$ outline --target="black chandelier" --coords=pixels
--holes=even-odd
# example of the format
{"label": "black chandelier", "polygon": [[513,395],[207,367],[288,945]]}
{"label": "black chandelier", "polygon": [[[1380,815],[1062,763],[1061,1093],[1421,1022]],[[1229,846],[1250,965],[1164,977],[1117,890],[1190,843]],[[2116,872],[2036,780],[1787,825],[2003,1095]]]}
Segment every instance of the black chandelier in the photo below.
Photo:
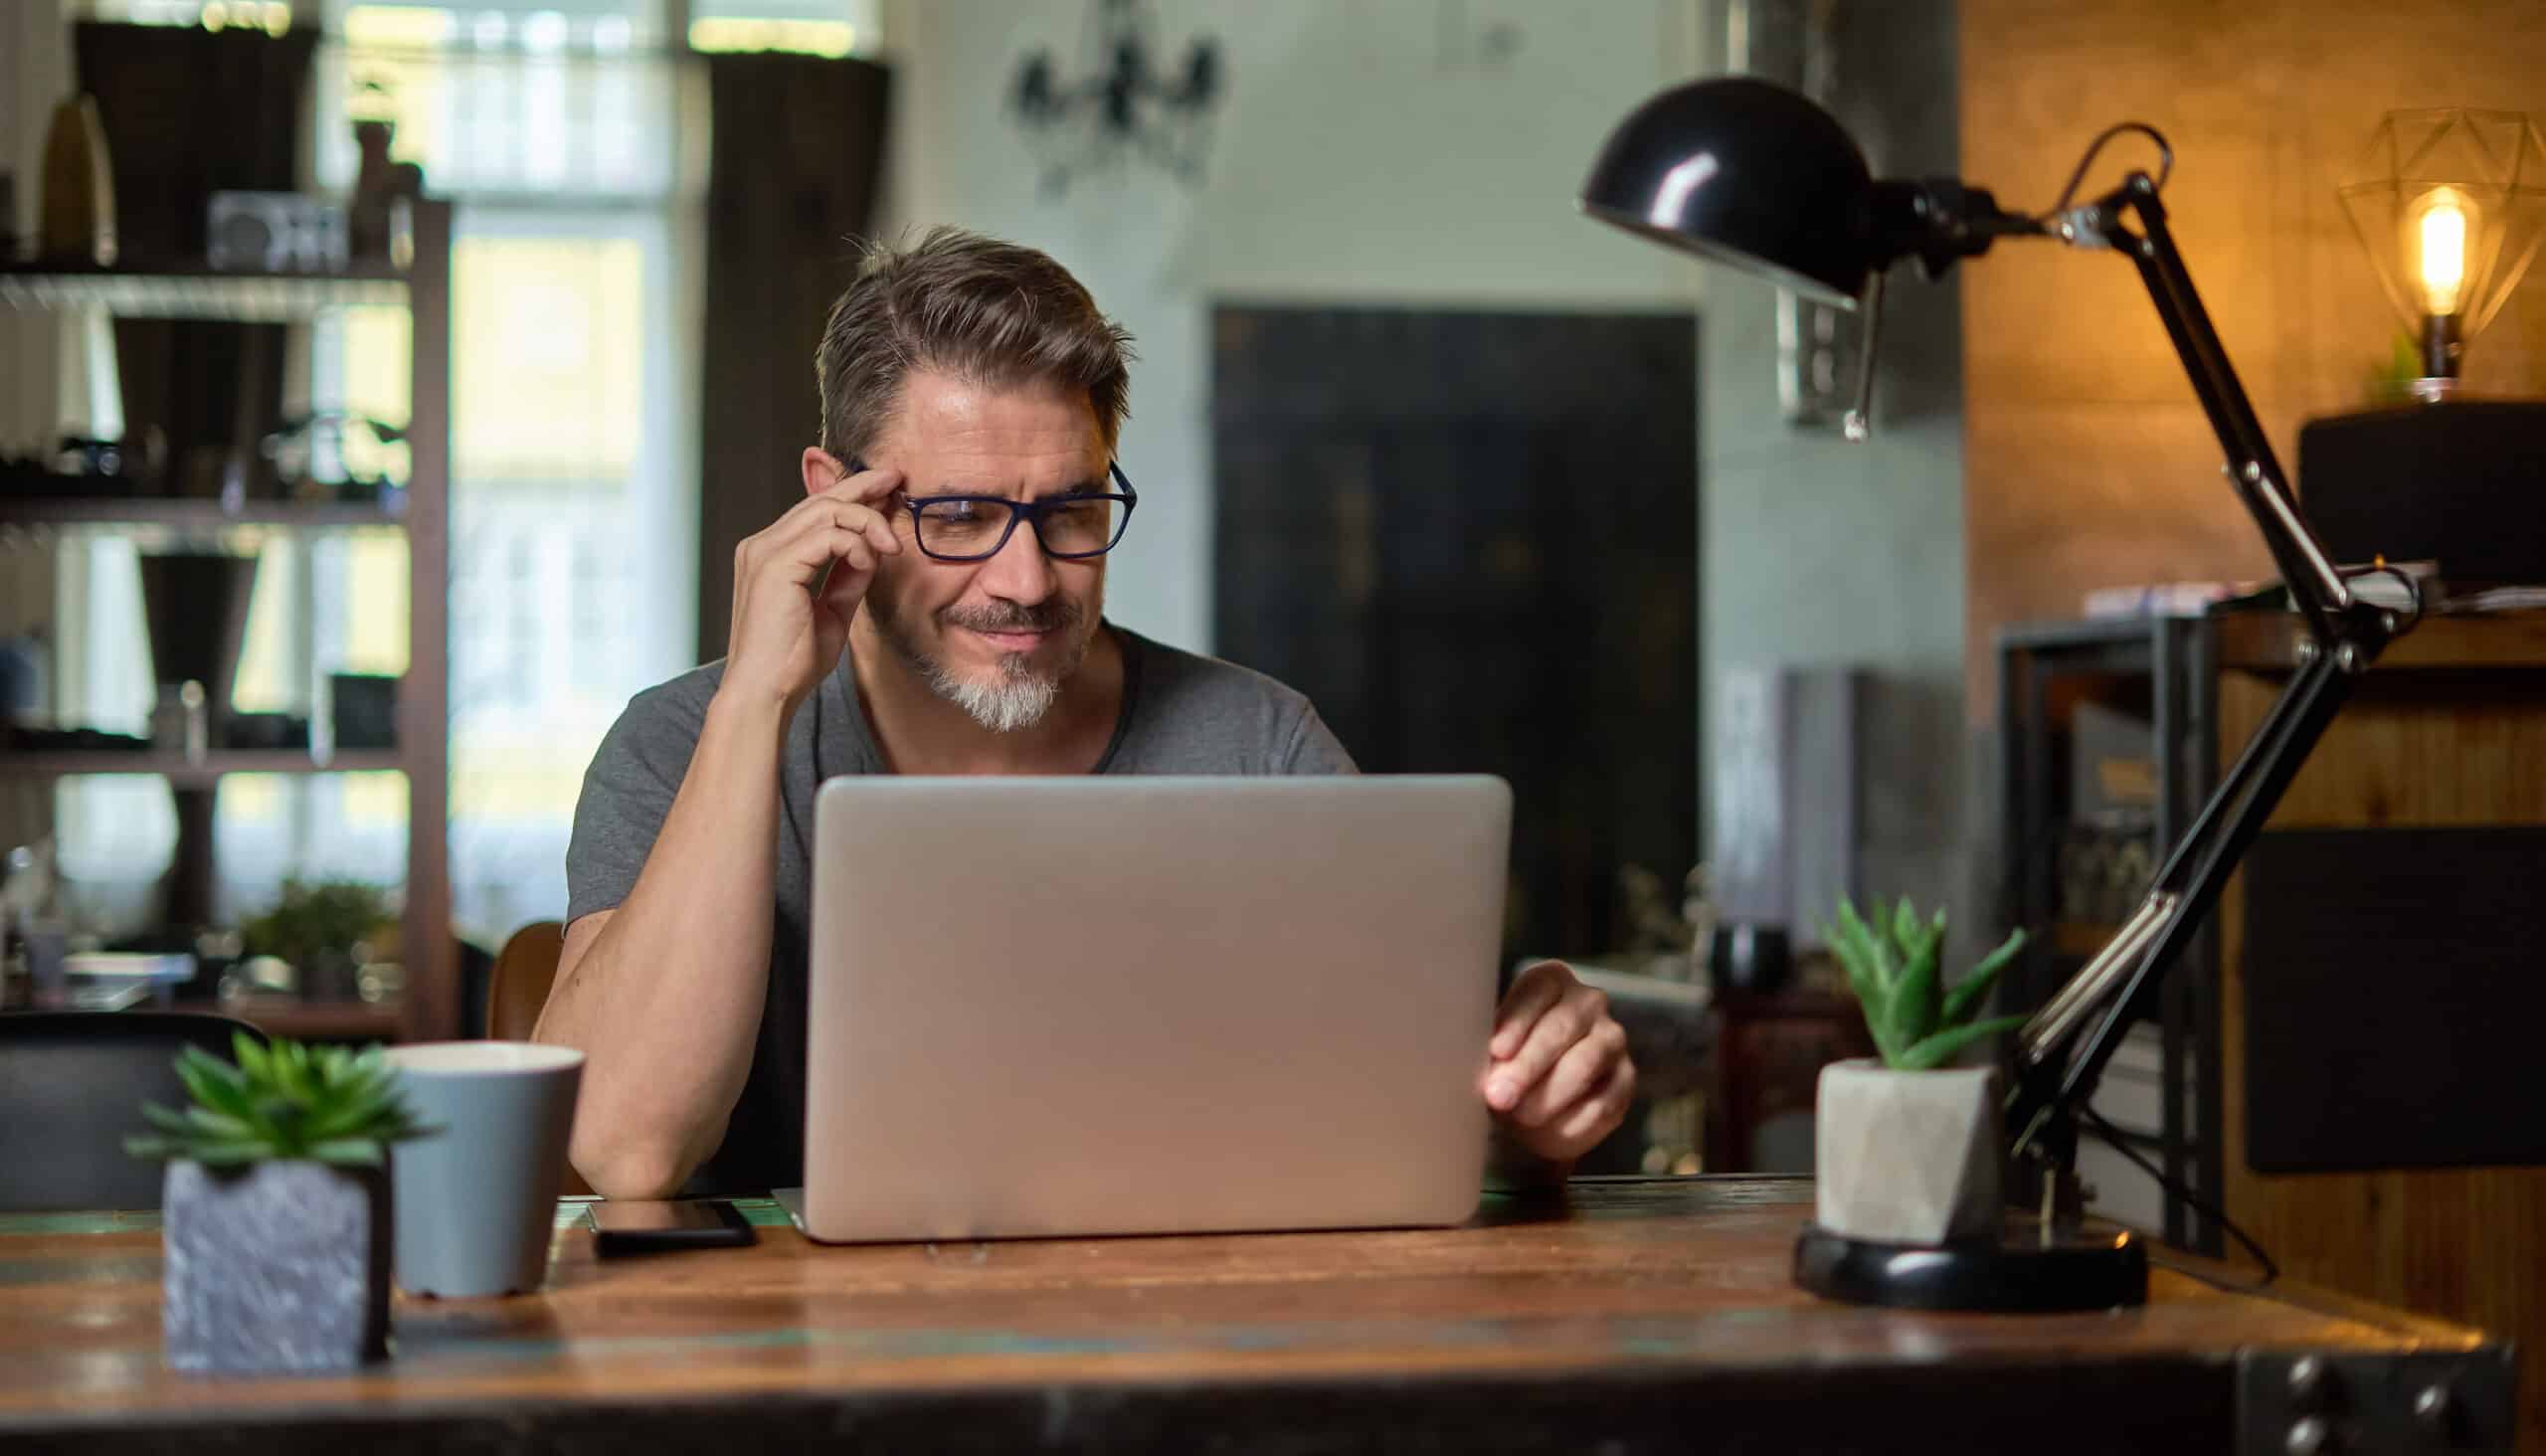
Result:
{"label": "black chandelier", "polygon": [[1207,37],[1193,39],[1174,72],[1153,70],[1155,18],[1142,0],[1098,0],[1081,50],[1092,62],[1091,74],[1079,81],[1063,81],[1050,51],[1038,49],[1023,58],[1010,89],[1009,107],[1038,157],[1045,196],[1060,196],[1073,175],[1118,164],[1126,152],[1140,155],[1188,184],[1200,180],[1211,111],[1222,90],[1217,42]]}

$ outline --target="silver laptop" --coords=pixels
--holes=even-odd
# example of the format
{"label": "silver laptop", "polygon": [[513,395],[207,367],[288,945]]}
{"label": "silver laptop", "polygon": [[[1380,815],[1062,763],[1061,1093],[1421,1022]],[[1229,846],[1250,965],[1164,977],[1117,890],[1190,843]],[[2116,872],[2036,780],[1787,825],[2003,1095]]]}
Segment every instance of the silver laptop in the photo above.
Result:
{"label": "silver laptop", "polygon": [[1507,876],[1512,796],[1502,780],[1480,777],[942,779],[834,778],[818,795],[813,894],[805,1187],[780,1194],[809,1237],[834,1242],[1456,1224],[1478,1199],[1489,1125],[1477,1088],[1491,1026]]}

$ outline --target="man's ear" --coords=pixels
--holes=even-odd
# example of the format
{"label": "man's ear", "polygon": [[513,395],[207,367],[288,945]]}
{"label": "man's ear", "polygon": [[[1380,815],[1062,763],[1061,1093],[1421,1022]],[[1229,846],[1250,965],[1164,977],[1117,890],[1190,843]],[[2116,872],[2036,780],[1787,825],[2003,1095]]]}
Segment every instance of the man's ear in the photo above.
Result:
{"label": "man's ear", "polygon": [[810,496],[821,493],[832,488],[847,476],[848,472],[844,465],[819,447],[807,447],[801,456],[801,470],[806,493]]}

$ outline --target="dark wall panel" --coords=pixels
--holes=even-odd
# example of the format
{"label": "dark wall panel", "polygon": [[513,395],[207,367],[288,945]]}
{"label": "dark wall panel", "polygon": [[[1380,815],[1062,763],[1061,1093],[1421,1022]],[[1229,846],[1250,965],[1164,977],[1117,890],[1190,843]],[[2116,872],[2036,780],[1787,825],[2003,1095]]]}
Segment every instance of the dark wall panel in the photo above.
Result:
{"label": "dark wall panel", "polygon": [[1215,642],[1220,655],[1271,673],[1307,693],[1367,772],[1492,772],[1512,781],[1517,796],[1510,949],[1515,954],[1588,954],[1620,946],[1621,867],[1638,863],[1674,886],[1695,860],[1697,324],[1688,314],[1551,314],[1223,307],[1214,312]]}
{"label": "dark wall panel", "polygon": [[2537,1027],[2546,1020],[2546,985],[2539,977],[2539,946],[2546,943],[2546,828],[2485,828],[2266,831],[2246,856],[2244,905],[2247,1161],[2257,1173],[2313,1173],[2381,1169],[2546,1165],[2546,1126],[2537,1117]]}

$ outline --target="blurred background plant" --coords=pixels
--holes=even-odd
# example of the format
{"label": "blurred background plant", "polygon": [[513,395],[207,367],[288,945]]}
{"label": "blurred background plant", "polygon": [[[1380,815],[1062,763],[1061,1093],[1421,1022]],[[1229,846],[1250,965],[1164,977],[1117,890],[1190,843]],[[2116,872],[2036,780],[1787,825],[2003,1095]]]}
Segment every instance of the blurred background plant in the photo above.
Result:
{"label": "blurred background plant", "polygon": [[339,999],[353,996],[355,972],[396,943],[398,909],[389,893],[379,886],[352,880],[301,881],[287,879],[274,905],[242,924],[243,949],[250,957],[274,957],[293,967],[295,988],[303,996]]}
{"label": "blurred background plant", "polygon": [[2392,335],[2390,352],[2384,359],[2372,364],[2365,373],[2364,388],[2367,403],[2373,408],[2402,406],[2414,402],[2409,387],[2425,373],[2420,353],[2409,336],[2401,331]]}

